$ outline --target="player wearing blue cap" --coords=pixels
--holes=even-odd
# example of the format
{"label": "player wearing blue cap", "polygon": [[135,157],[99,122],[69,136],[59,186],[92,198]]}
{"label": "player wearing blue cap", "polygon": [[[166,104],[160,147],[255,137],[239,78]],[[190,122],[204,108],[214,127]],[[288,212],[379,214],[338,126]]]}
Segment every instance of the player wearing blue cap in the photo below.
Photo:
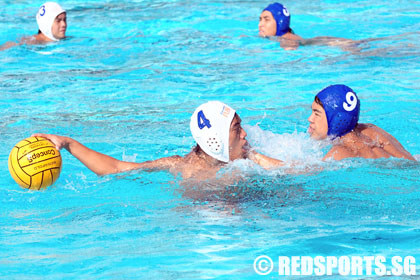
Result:
{"label": "player wearing blue cap", "polygon": [[57,149],[66,149],[92,171],[98,175],[104,175],[138,169],[149,170],[168,170],[176,174],[180,173],[184,179],[192,178],[202,180],[214,178],[219,170],[229,162],[239,159],[250,159],[264,168],[270,168],[283,165],[282,161],[270,158],[251,150],[246,139],[247,135],[241,125],[241,119],[232,108],[222,102],[212,101],[203,104],[197,108],[191,117],[190,124],[190,129],[197,146],[188,154],[183,157],[179,156],[174,156],[138,163],[122,161],[90,149],[73,139],[68,137],[46,134],[36,134],[32,135],[46,138],[53,142]]}
{"label": "player wearing blue cap", "polygon": [[355,41],[349,39],[325,36],[322,36],[309,39],[305,39],[295,34],[290,27],[291,16],[287,8],[283,5],[279,3],[272,3],[265,8],[260,15],[258,29],[259,27],[259,36],[266,37],[271,37],[275,36],[279,38],[281,47],[287,50],[292,50],[296,49],[301,45],[315,45],[338,46],[345,50],[354,50]]}
{"label": "player wearing blue cap", "polygon": [[350,87],[343,85],[331,85],[319,92],[316,96],[312,106],[312,113],[308,119],[310,123],[308,131],[312,138],[318,140],[329,138],[334,140],[332,149],[326,155],[324,159],[332,158],[336,160],[352,157],[375,158],[384,158],[394,157],[415,160],[411,154],[391,135],[382,129],[372,124],[358,124],[360,108],[360,101],[356,94]]}
{"label": "player wearing blue cap", "polygon": [[303,38],[299,36],[294,34],[293,30],[290,27],[290,14],[286,7],[279,3],[274,3],[267,6],[262,12],[259,19],[259,23],[258,27],[260,36],[265,37],[278,36],[282,38],[281,45],[283,48],[290,49],[294,49],[298,47],[299,43]]}

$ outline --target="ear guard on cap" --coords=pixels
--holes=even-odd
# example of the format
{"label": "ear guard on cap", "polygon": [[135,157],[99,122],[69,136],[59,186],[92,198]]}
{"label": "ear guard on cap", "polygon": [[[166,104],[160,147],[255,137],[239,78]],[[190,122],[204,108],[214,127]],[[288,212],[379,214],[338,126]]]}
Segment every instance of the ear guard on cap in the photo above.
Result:
{"label": "ear guard on cap", "polygon": [[274,3],[269,5],[262,11],[270,11],[273,16],[275,20],[277,25],[276,36],[281,36],[289,32],[290,28],[290,15],[286,7],[279,3]]}
{"label": "ear guard on cap", "polygon": [[218,101],[211,101],[199,106],[195,111],[191,117],[190,126],[192,136],[203,151],[210,156],[218,160],[225,162],[229,162],[229,137],[230,125],[235,114],[235,110],[223,103]]}
{"label": "ear guard on cap", "polygon": [[360,110],[360,101],[354,91],[350,88],[344,85],[331,85],[318,93],[317,96],[322,103],[326,114],[328,125],[328,135],[334,137],[340,137],[352,131],[358,122]]}
{"label": "ear guard on cap", "polygon": [[223,151],[223,142],[220,138],[217,132],[212,131],[212,132],[206,131],[208,132],[203,132],[203,134],[201,138],[204,142],[203,145],[207,147],[211,154],[218,155],[222,155]]}
{"label": "ear guard on cap", "polygon": [[334,116],[329,123],[328,131],[328,135],[333,136],[337,136],[339,137],[344,135],[348,133],[353,130],[356,125],[358,120],[358,115],[357,117],[348,113],[340,112],[335,115]]}
{"label": "ear guard on cap", "polygon": [[52,33],[52,26],[56,17],[65,11],[60,5],[54,2],[46,2],[40,7],[36,16],[36,18],[39,29],[45,36],[54,41],[58,41],[59,40],[55,38]]}

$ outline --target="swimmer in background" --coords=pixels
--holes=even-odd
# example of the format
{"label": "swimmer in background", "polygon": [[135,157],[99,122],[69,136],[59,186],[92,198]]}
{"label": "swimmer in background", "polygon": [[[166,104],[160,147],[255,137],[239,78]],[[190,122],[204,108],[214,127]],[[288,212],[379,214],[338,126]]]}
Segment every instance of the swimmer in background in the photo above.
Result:
{"label": "swimmer in background", "polygon": [[415,161],[414,157],[399,143],[397,139],[382,129],[372,124],[364,124],[358,123],[360,108],[360,101],[354,91],[350,88],[344,85],[331,85],[319,92],[316,96],[312,104],[312,113],[308,119],[310,125],[308,131],[311,137],[316,140],[320,140],[329,138],[333,140],[333,146],[329,152],[325,155],[324,160],[331,158],[337,160],[356,157],[369,158],[373,159],[394,157],[407,159]]}
{"label": "swimmer in background", "polygon": [[275,37],[280,39],[280,46],[286,50],[295,50],[301,45],[316,45],[339,46],[344,50],[351,50],[351,45],[357,42],[349,39],[325,36],[308,39],[305,39],[295,34],[290,27],[290,14],[286,7],[279,3],[274,3],[267,6],[262,12],[259,18],[259,36],[264,37]]}
{"label": "swimmer in background", "polygon": [[34,44],[43,44],[51,42],[58,41],[65,38],[66,29],[67,29],[66,11],[58,4],[54,2],[45,2],[39,9],[36,18],[39,30],[38,29],[38,34],[28,37],[23,37],[19,43],[11,42],[5,43],[0,49],[0,50],[4,50],[14,46],[25,44],[31,45]]}
{"label": "swimmer in background", "polygon": [[192,151],[183,157],[177,155],[139,163],[121,161],[90,149],[73,139],[68,137],[46,134],[36,134],[32,135],[46,138],[53,142],[57,149],[65,148],[88,168],[98,175],[103,175],[119,173],[137,169],[148,170],[168,170],[172,173],[176,174],[180,173],[183,179],[194,179],[203,180],[215,178],[218,171],[222,168],[229,162],[239,159],[250,159],[264,168],[268,169],[284,165],[282,161],[270,158],[251,150],[246,139],[247,135],[241,125],[241,119],[231,107],[218,101],[212,101],[201,105],[195,111],[191,117],[190,124],[190,130],[197,144]]}

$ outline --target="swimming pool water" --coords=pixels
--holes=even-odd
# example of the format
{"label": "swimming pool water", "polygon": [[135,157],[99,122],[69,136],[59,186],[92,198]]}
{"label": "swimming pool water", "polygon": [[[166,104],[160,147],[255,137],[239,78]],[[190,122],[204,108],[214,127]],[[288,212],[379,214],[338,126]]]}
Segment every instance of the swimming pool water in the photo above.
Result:
{"label": "swimming pool water", "polygon": [[[0,279],[260,279],[253,269],[254,259],[260,255],[277,256],[412,255],[420,262],[419,164],[403,160],[375,160],[357,159],[325,163],[320,160],[328,147],[310,140],[306,133],[311,103],[315,94],[329,84],[344,83],[353,88],[361,99],[361,122],[375,123],[396,137],[408,151],[420,160],[419,35],[419,5],[412,1],[387,2],[379,1],[315,1],[284,2],[292,15],[292,29],[302,37],[333,36],[355,39],[382,38],[361,44],[355,53],[336,48],[317,46],[302,47],[295,51],[283,51],[276,42],[257,37],[258,15],[269,2],[257,1],[70,1],[61,3],[68,12],[68,40],[44,46],[19,46],[0,52],[0,131],[4,141],[0,155],[2,176],[0,183]],[[92,148],[120,159],[142,161],[189,152],[194,143],[189,131],[189,116],[199,104],[216,98],[237,109],[248,133],[248,139],[257,150],[281,159],[301,161],[297,172],[288,175],[284,169],[264,171],[246,161],[236,161],[223,171],[229,173],[241,171],[242,180],[228,185],[183,185],[179,178],[165,172],[150,173],[142,172],[98,177],[63,150],[63,169],[57,182],[45,191],[34,192],[21,189],[9,175],[6,162],[12,146],[36,131],[70,136]],[[36,33],[35,13],[40,4],[32,1],[2,1],[0,44]],[[279,277],[274,272],[265,278]]]}

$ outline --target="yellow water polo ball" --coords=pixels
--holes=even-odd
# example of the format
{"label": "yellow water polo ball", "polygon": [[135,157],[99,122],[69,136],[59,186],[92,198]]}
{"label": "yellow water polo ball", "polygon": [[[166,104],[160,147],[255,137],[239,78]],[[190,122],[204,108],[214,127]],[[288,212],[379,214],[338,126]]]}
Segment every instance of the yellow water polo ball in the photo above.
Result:
{"label": "yellow water polo ball", "polygon": [[39,190],[47,187],[53,184],[59,177],[61,169],[62,161],[60,152],[55,147],[53,143],[46,139],[41,137],[30,137],[21,141],[14,146],[9,156],[8,163],[9,171],[14,180],[23,188],[34,190]]}

